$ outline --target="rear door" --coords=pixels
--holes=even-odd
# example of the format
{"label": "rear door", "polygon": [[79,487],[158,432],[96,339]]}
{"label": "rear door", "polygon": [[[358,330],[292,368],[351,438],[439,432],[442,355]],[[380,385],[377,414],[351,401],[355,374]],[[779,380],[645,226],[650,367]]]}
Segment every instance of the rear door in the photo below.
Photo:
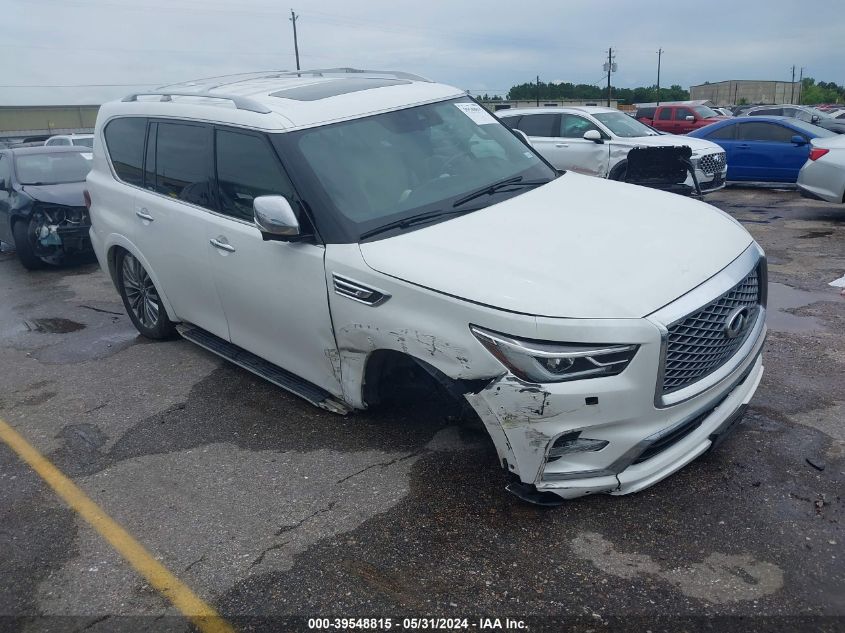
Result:
{"label": "rear door", "polygon": [[[218,211],[207,215],[204,249],[228,323],[231,342],[337,395],[343,392],[331,360],[337,354],[330,316],[324,263],[325,247],[310,239],[295,242],[265,241],[254,223],[253,199],[262,195],[283,195],[295,209],[301,209],[296,193],[266,135],[236,128],[217,127],[215,133],[216,169],[218,188]],[[304,232],[313,232],[307,217],[300,213],[300,224]]]}
{"label": "rear door", "polygon": [[565,169],[566,155],[566,144],[558,137],[560,126],[560,115],[555,113],[543,112],[524,114],[518,122],[518,128],[528,136],[533,147],[557,169]]}
{"label": "rear door", "polygon": [[809,156],[809,144],[797,145],[790,140],[798,133],[787,126],[772,122],[756,121],[740,123],[738,129],[734,162],[734,172],[739,180],[782,182],[796,182],[799,170]]}
{"label": "rear door", "polygon": [[138,191],[134,205],[132,239],[154,269],[162,288],[179,319],[195,324],[224,339],[229,339],[228,327],[209,266],[209,252],[206,234],[210,210],[215,208],[213,169],[213,130],[210,125],[166,120],[150,121],[147,135],[144,171],[144,188]]}

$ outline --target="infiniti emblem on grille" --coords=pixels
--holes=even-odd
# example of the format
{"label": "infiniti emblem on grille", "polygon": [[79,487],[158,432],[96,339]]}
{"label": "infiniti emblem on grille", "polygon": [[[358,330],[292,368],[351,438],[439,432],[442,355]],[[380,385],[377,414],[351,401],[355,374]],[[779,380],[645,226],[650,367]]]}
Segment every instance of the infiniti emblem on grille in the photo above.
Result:
{"label": "infiniti emblem on grille", "polygon": [[730,339],[736,338],[744,330],[750,316],[750,310],[746,307],[739,307],[730,312],[726,318],[724,324],[724,332],[726,337]]}

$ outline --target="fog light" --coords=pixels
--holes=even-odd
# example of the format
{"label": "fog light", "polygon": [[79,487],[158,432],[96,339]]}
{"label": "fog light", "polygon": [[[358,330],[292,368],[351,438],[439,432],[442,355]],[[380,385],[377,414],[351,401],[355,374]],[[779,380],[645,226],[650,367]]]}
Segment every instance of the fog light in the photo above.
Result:
{"label": "fog light", "polygon": [[581,431],[565,434],[557,438],[549,451],[547,462],[551,462],[556,460],[565,455],[580,452],[595,452],[601,450],[610,443],[607,441],[580,437]]}

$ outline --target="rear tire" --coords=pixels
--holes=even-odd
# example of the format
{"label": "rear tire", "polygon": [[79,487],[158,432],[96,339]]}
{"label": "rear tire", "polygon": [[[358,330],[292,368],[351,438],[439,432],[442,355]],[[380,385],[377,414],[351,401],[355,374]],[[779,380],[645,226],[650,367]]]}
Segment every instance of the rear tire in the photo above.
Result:
{"label": "rear tire", "polygon": [[31,271],[46,268],[46,263],[39,257],[35,253],[30,233],[31,221],[27,219],[23,219],[16,222],[13,227],[14,246],[19,260],[26,269]]}
{"label": "rear tire", "polygon": [[127,251],[121,249],[116,256],[115,267],[119,291],[127,313],[140,334],[147,338],[155,340],[163,340],[173,337],[175,330],[175,325],[169,319],[158,292],[149,275],[139,260]]}

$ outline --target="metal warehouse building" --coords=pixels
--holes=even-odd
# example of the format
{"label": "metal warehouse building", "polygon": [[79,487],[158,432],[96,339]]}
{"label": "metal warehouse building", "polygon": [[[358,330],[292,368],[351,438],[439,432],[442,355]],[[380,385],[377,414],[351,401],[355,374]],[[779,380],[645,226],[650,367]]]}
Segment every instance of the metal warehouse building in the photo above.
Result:
{"label": "metal warehouse building", "polygon": [[15,138],[79,132],[89,132],[93,130],[99,105],[63,106],[45,106],[0,106],[0,137],[9,138]]}
{"label": "metal warehouse building", "polygon": [[690,87],[690,100],[709,100],[717,106],[738,104],[744,99],[747,104],[766,103],[770,104],[795,103],[799,100],[800,82],[767,81],[763,80],[730,80],[712,83],[707,83]]}

